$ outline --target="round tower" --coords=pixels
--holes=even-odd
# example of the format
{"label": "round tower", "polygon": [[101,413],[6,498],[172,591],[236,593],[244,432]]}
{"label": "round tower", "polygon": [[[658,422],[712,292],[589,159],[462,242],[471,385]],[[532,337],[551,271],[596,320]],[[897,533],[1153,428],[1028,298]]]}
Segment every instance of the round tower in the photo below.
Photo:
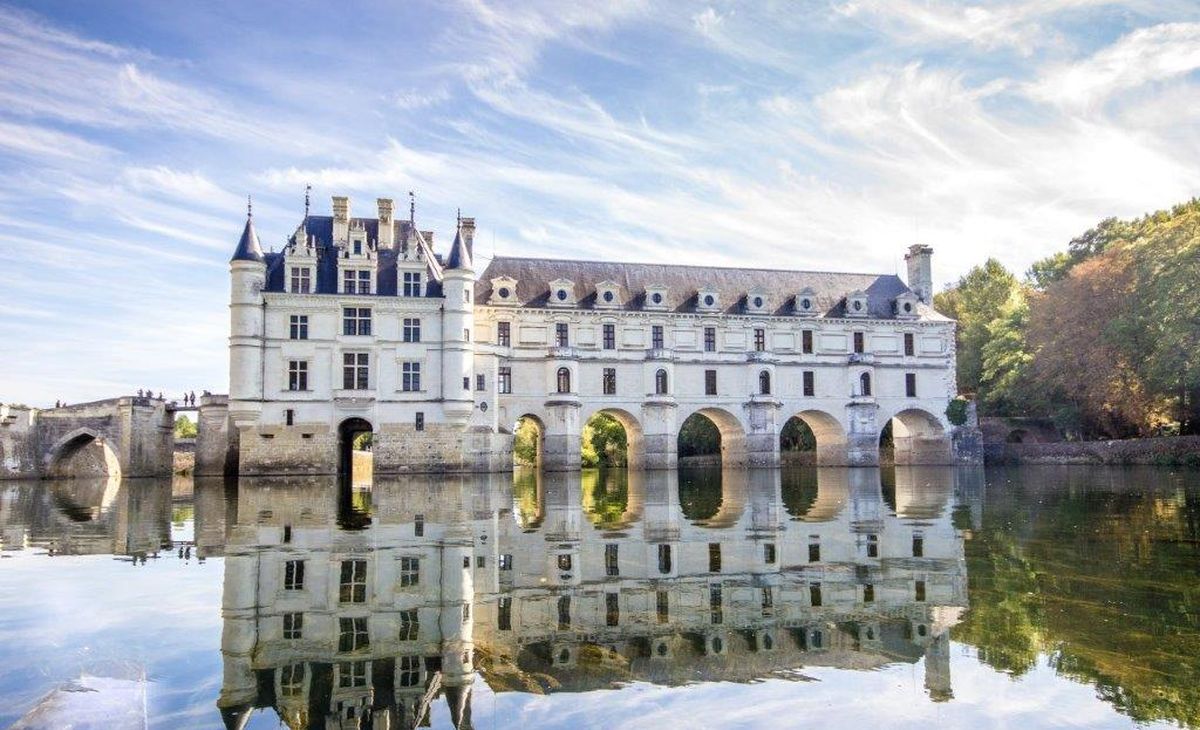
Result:
{"label": "round tower", "polygon": [[249,208],[242,236],[230,262],[230,335],[229,414],[239,426],[247,420],[254,421],[260,411],[263,392],[263,362],[264,312],[262,292],[265,286],[266,272],[265,258],[253,225],[252,212]]}
{"label": "round tower", "polygon": [[465,423],[471,416],[474,406],[472,383],[474,357],[471,336],[474,326],[473,316],[475,273],[472,266],[471,230],[464,227],[464,221],[460,219],[456,236],[443,272],[444,320],[443,338],[444,358],[442,375],[446,417],[449,421]]}

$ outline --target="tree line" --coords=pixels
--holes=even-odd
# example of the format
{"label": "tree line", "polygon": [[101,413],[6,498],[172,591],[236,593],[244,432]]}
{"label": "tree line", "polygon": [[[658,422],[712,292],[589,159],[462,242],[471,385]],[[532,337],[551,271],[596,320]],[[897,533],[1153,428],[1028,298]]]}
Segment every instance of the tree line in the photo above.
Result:
{"label": "tree line", "polygon": [[1200,433],[1200,253],[1200,198],[1132,220],[1107,219],[1068,243],[1067,249],[1034,263],[1020,278],[994,259],[987,259],[934,298],[935,309],[958,320],[957,351],[959,393],[974,394],[981,415],[1048,417],[1070,435],[1080,438],[1119,438]]}

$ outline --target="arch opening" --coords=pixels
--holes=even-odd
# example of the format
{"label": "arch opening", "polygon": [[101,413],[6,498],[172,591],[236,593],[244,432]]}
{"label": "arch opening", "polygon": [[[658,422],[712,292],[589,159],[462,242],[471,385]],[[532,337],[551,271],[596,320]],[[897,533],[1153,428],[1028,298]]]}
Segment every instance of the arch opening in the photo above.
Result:
{"label": "arch opening", "polygon": [[838,466],[847,464],[847,440],[846,433],[841,424],[832,415],[819,411],[804,411],[794,415],[787,420],[780,432],[780,452],[782,464],[791,465],[807,465]]}
{"label": "arch opening", "polygon": [[581,442],[580,456],[582,468],[640,468],[642,461],[642,428],[637,419],[629,412],[618,409],[601,409],[592,414],[584,424],[580,434]]}
{"label": "arch opening", "polygon": [[598,528],[607,530],[628,528],[639,520],[642,512],[640,496],[633,487],[633,476],[627,469],[585,469],[581,475],[582,503],[583,512],[590,522]]}
{"label": "arch opening", "polygon": [[738,419],[728,412],[717,408],[703,408],[689,415],[681,425],[677,438],[677,451],[680,466],[720,465],[724,467],[745,465],[747,458],[746,433]]}
{"label": "arch opening", "polygon": [[526,414],[519,417],[513,427],[513,458],[514,468],[537,469],[541,467],[544,447],[545,426],[541,420],[535,416]]}
{"label": "arch opening", "polygon": [[341,422],[338,431],[339,462],[338,471],[339,477],[346,481],[351,488],[364,486],[369,488],[373,477],[373,458],[372,454],[373,426],[363,418],[353,417]]}
{"label": "arch opening", "polygon": [[64,437],[51,451],[48,458],[47,476],[54,478],[100,478],[121,476],[121,469],[118,457],[104,437],[90,430],[78,430]]}
{"label": "arch opening", "polygon": [[881,447],[884,442],[885,432],[890,429],[893,457],[892,462],[897,465],[949,464],[953,462],[949,432],[938,417],[920,409],[908,409],[896,413],[881,430]]}

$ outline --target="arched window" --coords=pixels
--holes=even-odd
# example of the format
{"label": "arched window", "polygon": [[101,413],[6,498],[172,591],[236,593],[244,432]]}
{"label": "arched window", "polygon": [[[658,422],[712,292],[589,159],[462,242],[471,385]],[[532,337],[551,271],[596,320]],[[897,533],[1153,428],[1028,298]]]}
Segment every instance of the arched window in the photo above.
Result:
{"label": "arched window", "polygon": [[668,393],[668,376],[665,369],[660,369],[656,371],[655,380],[655,393],[658,395],[664,395]]}
{"label": "arched window", "polygon": [[860,395],[865,396],[871,396],[871,379],[870,374],[865,372],[860,375]]}
{"label": "arched window", "polygon": [[769,371],[764,370],[759,373],[759,390],[761,395],[771,395],[771,377]]}
{"label": "arched window", "polygon": [[571,377],[570,370],[565,367],[560,367],[557,372],[557,393],[571,393]]}

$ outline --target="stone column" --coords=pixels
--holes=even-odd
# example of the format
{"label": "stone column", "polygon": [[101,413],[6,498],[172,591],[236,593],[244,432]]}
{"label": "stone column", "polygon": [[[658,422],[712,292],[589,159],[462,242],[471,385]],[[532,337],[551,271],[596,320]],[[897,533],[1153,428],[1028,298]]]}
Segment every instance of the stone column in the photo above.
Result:
{"label": "stone column", "polygon": [[746,405],[749,428],[745,438],[746,466],[777,468],[780,463],[778,412],[781,405],[780,401],[769,395],[754,395]]}
{"label": "stone column", "polygon": [[228,395],[206,395],[201,398],[197,419],[198,423],[198,431],[196,440],[194,473],[198,476],[213,476],[236,473],[237,457],[235,446],[232,442],[228,410]]}
{"label": "stone column", "polygon": [[678,426],[676,416],[677,405],[674,398],[669,396],[648,396],[642,408],[642,468],[647,470],[672,469],[677,468],[677,442]]}
{"label": "stone column", "polygon": [[580,469],[581,451],[581,433],[580,412],[581,404],[577,396],[561,395],[546,401],[546,431],[542,436],[541,466],[544,471],[574,471]]}
{"label": "stone column", "polygon": [[873,398],[857,396],[847,405],[847,420],[848,424],[846,466],[877,466],[879,462],[879,428],[876,423],[878,407]]}

